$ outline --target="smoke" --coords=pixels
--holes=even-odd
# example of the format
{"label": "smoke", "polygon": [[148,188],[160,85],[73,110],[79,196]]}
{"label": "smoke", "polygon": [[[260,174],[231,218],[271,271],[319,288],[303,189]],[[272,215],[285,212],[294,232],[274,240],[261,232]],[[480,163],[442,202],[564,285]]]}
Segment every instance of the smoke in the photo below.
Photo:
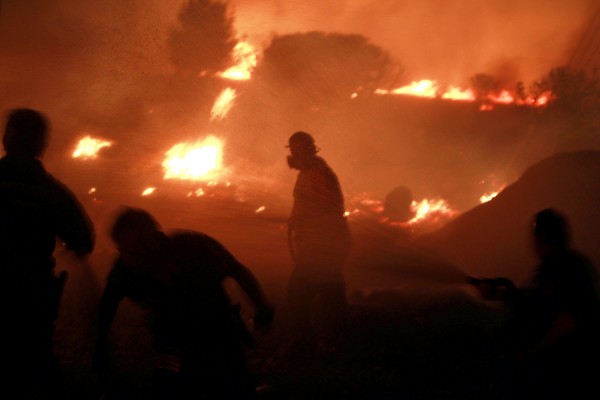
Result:
{"label": "smoke", "polygon": [[406,67],[407,80],[434,79],[450,84],[465,84],[469,76],[480,72],[491,73],[508,68],[513,71],[511,78],[530,82],[554,67],[568,62],[574,47],[587,23],[591,10],[597,3],[593,0],[576,0],[568,2],[560,0],[510,0],[499,2],[495,0],[431,0],[420,2],[405,0],[340,0],[321,2],[262,0],[234,0],[238,30],[259,43],[268,40],[269,35],[314,30],[362,34],[392,54]]}

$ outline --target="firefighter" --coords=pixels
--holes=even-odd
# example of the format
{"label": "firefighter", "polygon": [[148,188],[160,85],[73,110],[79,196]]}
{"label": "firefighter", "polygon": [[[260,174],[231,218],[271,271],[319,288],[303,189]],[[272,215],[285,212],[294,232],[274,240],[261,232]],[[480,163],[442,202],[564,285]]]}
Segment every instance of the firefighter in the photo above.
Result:
{"label": "firefighter", "polygon": [[54,253],[57,239],[63,243],[65,248],[80,257],[84,257],[91,253],[94,247],[95,239],[92,222],[75,196],[67,187],[48,173],[40,159],[48,143],[50,124],[44,115],[34,109],[16,109],[9,112],[3,138],[5,155],[0,161],[0,252],[2,279],[0,285],[4,340],[3,361],[5,367],[3,374],[3,390],[13,390],[27,398],[48,398],[59,397],[61,375],[58,361],[53,350],[53,340],[55,320],[57,316],[61,292],[65,282],[65,275],[56,276]]}
{"label": "firefighter", "polygon": [[[598,335],[600,331],[600,308],[597,269],[586,256],[572,248],[568,220],[563,214],[551,208],[539,211],[534,217],[532,227],[533,248],[539,260],[531,285],[517,289],[510,280],[503,278],[480,281],[477,286],[485,299],[505,301],[513,311],[514,318],[511,333],[511,350],[517,363],[519,374],[519,398],[561,399],[574,398],[587,398],[594,387],[596,381],[594,365],[599,355]],[[493,286],[501,286],[499,291]]]}
{"label": "firefighter", "polygon": [[290,244],[294,265],[288,285],[289,314],[291,321],[291,330],[300,347],[307,346],[326,351],[335,350],[339,336],[347,315],[347,303],[343,270],[344,263],[349,255],[352,245],[351,233],[345,215],[344,197],[338,178],[332,169],[323,158],[317,155],[318,149],[312,136],[308,133],[300,131],[290,136],[288,146],[290,153],[287,158],[289,167],[299,171],[293,191],[293,205],[289,225]]}
{"label": "firefighter", "polygon": [[243,265],[217,240],[201,232],[181,230],[166,234],[151,214],[141,209],[126,208],[117,216],[110,235],[117,246],[119,254],[115,264],[109,274],[100,304],[97,343],[94,358],[95,367],[101,374],[108,366],[108,334],[120,302],[125,298],[149,307],[154,314],[153,332],[159,356],[155,371],[154,390],[157,399],[198,398],[221,399],[249,399],[255,397],[255,384],[245,364],[244,348],[254,344],[251,336],[239,314],[239,308],[233,305],[221,283],[227,278],[233,278],[252,301],[255,307],[254,323],[256,328],[268,328],[274,319],[274,310],[266,298],[258,281],[248,268]]}

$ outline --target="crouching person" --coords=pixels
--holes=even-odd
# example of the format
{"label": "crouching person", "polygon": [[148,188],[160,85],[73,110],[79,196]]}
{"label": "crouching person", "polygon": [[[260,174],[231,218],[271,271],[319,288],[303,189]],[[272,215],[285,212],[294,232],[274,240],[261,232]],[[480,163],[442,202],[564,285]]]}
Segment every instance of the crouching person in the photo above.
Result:
{"label": "crouching person", "polygon": [[253,302],[256,311],[254,322],[256,327],[267,327],[272,323],[274,314],[255,276],[220,243],[208,235],[195,231],[177,231],[168,235],[163,232],[154,217],[142,209],[127,208],[117,216],[111,232],[111,237],[118,248],[119,255],[109,275],[100,303],[97,340],[94,362],[96,369],[104,368],[109,353],[108,334],[120,302],[125,298],[149,306],[153,313],[153,334],[160,357],[155,371],[154,390],[157,399],[170,398],[250,399],[255,397],[255,385],[245,363],[245,347],[253,345],[252,338],[222,285],[227,277],[233,278]]}

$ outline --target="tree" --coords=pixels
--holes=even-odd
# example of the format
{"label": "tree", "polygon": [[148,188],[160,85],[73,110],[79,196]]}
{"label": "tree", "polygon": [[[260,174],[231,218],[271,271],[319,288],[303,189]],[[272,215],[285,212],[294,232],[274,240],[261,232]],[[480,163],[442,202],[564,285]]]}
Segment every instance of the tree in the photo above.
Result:
{"label": "tree", "polygon": [[256,79],[287,99],[292,99],[314,106],[320,106],[329,102],[342,99],[350,99],[354,92],[373,93],[375,89],[387,84],[387,80],[397,78],[398,67],[393,64],[389,55],[379,47],[373,44],[364,36],[333,33],[329,34],[321,32],[307,32],[275,37],[267,48],[254,74]]}
{"label": "tree", "polygon": [[171,31],[168,40],[171,61],[178,71],[185,74],[196,75],[204,73],[213,73],[225,69],[230,61],[233,48],[237,42],[234,35],[233,18],[229,12],[227,4],[218,1],[206,0],[188,0],[178,14],[179,26]]}
{"label": "tree", "polygon": [[597,72],[588,73],[584,70],[575,70],[568,67],[559,67],[553,69],[546,75],[532,84],[531,92],[534,97],[539,96],[547,92],[551,92],[553,100],[550,105],[552,109],[572,116],[593,115],[598,116],[598,112],[600,105],[600,81]]}

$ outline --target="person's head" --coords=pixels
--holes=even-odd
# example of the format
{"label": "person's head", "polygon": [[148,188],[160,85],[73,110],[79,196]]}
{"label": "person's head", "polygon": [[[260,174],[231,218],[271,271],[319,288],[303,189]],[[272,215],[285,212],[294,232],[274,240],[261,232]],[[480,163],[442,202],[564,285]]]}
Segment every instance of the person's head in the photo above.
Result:
{"label": "person's head", "polygon": [[22,158],[38,158],[42,156],[47,146],[49,139],[50,124],[48,119],[40,112],[32,109],[23,108],[19,109],[15,109],[9,112],[3,138],[3,144],[6,154],[12,156]]}
{"label": "person's head", "polygon": [[559,212],[553,209],[549,208],[540,211],[536,213],[533,222],[533,232],[536,250],[539,255],[543,255],[550,251],[568,247],[570,243],[570,233],[567,218]]}
{"label": "person's head", "polygon": [[135,268],[146,262],[148,257],[152,257],[159,249],[161,241],[164,236],[158,223],[152,215],[143,209],[124,207],[117,216],[110,231],[111,238],[117,246],[120,257],[128,266]]}
{"label": "person's head", "polygon": [[303,131],[299,131],[291,135],[287,146],[290,150],[290,154],[287,158],[288,164],[290,168],[299,169],[303,169],[316,155],[319,150],[316,145],[313,137],[308,133]]}

